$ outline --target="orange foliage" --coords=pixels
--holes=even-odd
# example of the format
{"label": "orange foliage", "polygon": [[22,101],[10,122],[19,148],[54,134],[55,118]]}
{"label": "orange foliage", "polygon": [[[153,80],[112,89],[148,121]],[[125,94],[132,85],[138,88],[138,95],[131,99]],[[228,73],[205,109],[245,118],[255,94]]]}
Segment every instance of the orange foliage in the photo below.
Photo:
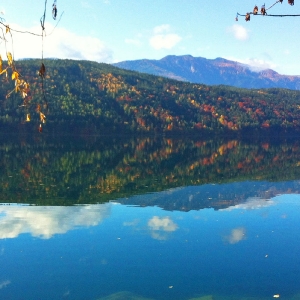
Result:
{"label": "orange foliage", "polygon": [[264,128],[269,128],[270,126],[269,121],[266,121],[260,126]]}

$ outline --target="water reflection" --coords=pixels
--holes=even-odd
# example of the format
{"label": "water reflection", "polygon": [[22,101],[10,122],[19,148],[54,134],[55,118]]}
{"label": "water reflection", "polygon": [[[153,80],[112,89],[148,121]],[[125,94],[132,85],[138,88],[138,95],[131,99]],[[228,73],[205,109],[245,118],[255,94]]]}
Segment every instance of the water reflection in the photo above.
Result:
{"label": "water reflection", "polygon": [[[267,141],[260,141],[254,144],[239,140],[212,140],[168,138],[121,138],[103,137],[75,138],[65,137],[61,139],[47,136],[29,137],[16,137],[14,141],[0,135],[0,187],[1,203],[27,203],[43,205],[62,205],[100,203],[129,196],[154,192],[185,186],[227,183],[237,181],[251,181],[256,180],[269,182],[298,180],[300,176],[300,154],[298,141],[291,141],[278,144]],[[291,191],[295,193],[299,193],[299,187],[296,183]],[[284,191],[272,191],[270,186],[269,191],[270,196]],[[228,200],[236,197],[228,195]]]}
{"label": "water reflection", "polygon": [[54,139],[42,135],[38,137],[18,138],[14,141],[3,139],[0,144],[0,192],[2,204],[0,208],[0,299],[84,299],[103,300],[121,299],[184,300],[269,299],[276,295],[283,299],[299,299],[300,263],[300,227],[298,219],[300,211],[300,158],[298,142],[286,142],[279,144],[264,141],[254,144],[236,140],[210,140],[153,138],[115,139],[94,138],[84,139]]}
{"label": "water reflection", "polygon": [[[114,203],[66,207],[43,207],[20,205],[14,206],[2,205],[0,214],[1,232],[0,247],[1,251],[0,298],[7,299],[148,299],[156,300],[171,299],[185,300],[196,299],[269,299],[278,293],[282,299],[299,299],[300,263],[300,231],[298,219],[300,211],[300,196],[291,194],[273,197],[269,200],[257,199],[248,199],[247,205],[238,205],[218,210],[207,208],[187,212],[166,210],[156,207],[127,206]],[[172,192],[167,196],[172,199]]]}
{"label": "water reflection", "polygon": [[234,244],[239,242],[245,239],[246,239],[246,229],[242,227],[238,227],[240,228],[235,228],[231,230],[229,235],[224,236],[224,240],[229,242],[230,244]]}
{"label": "water reflection", "polygon": [[149,220],[147,225],[151,233],[152,238],[160,240],[165,240],[169,237],[167,236],[172,232],[176,231],[178,228],[178,226],[169,216],[160,218],[161,217],[155,216],[150,219]]}
{"label": "water reflection", "polygon": [[15,238],[21,234],[28,233],[35,237],[46,239],[50,238],[56,234],[62,234],[80,227],[98,226],[105,218],[109,217],[112,203],[106,205],[96,205],[74,206],[65,207],[61,206],[27,206],[10,205],[0,206],[0,239]]}

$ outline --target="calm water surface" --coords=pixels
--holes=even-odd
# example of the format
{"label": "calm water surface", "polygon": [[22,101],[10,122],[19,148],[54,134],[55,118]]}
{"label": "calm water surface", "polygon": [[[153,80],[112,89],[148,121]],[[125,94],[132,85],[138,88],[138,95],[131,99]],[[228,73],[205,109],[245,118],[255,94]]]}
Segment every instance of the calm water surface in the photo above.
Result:
{"label": "calm water surface", "polygon": [[177,299],[181,300],[244,299],[271,299],[278,295],[283,299],[300,299],[300,180],[298,168],[300,159],[297,142],[275,145],[264,143],[252,145],[237,141],[205,142],[201,141],[181,142],[170,140],[156,142],[149,140],[122,142],[110,146],[89,141],[85,143],[37,141],[35,144],[17,140],[12,142],[2,142],[1,157],[0,256],[0,299]]}

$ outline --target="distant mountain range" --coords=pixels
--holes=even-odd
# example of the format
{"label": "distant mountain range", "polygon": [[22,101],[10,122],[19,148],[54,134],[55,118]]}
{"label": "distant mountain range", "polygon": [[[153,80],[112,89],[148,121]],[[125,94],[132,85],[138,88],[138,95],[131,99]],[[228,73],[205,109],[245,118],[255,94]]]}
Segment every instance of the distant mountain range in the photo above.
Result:
{"label": "distant mountain range", "polygon": [[226,85],[244,88],[285,88],[295,90],[300,90],[300,76],[293,76],[281,75],[273,70],[269,69],[258,71],[253,71],[251,66],[228,60],[222,58],[208,59],[201,57],[194,57],[190,55],[177,56],[173,55],[169,55],[159,60],[153,60],[145,59],[119,62],[112,65],[120,68],[174,79],[184,81],[209,85]]}

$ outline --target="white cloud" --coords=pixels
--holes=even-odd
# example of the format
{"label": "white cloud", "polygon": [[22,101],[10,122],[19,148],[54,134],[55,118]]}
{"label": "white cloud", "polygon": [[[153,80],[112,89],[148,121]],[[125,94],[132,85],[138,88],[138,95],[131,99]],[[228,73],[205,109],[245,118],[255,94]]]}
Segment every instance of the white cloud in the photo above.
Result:
{"label": "white cloud", "polygon": [[242,59],[234,57],[228,56],[224,56],[224,58],[233,61],[235,61],[242,64],[246,66],[252,71],[257,72],[268,69],[272,69],[274,70],[279,66],[277,65],[269,59],[249,58]]}
{"label": "white cloud", "polygon": [[166,24],[165,24],[158,26],[153,29],[153,35],[150,39],[149,42],[152,47],[157,50],[162,49],[170,49],[172,48],[179,43],[182,39],[178,34],[172,33],[169,31],[171,30],[170,25]]}
{"label": "white cloud", "polygon": [[246,229],[242,227],[240,227],[238,228],[232,229],[229,235],[227,236],[225,236],[225,240],[231,244],[234,244],[239,242],[245,239],[246,239]]}
{"label": "white cloud", "polygon": [[227,30],[228,32],[233,34],[236,39],[241,40],[247,40],[249,37],[249,30],[242,26],[237,24],[227,28]]}
{"label": "white cloud", "polygon": [[266,60],[260,59],[250,58],[242,61],[241,62],[249,65],[250,69],[253,71],[259,71],[269,69],[274,69],[278,66],[272,62]]}
{"label": "white cloud", "polygon": [[101,223],[104,219],[110,215],[110,204],[104,205],[93,205],[64,207],[20,206],[4,206],[0,207],[0,239],[11,238],[15,238],[21,234],[28,233],[35,237],[47,239],[51,238],[54,234],[63,234],[70,230],[77,228],[75,227],[83,226],[87,227],[91,226],[95,226]]}
{"label": "white cloud", "polygon": [[174,47],[177,43],[181,41],[182,38],[179,35],[175,34],[167,34],[163,35],[156,35],[150,38],[150,44],[153,48],[157,50],[162,49],[170,49]]}
{"label": "white cloud", "polygon": [[[42,58],[42,49],[43,49],[45,58],[77,59],[97,61],[98,62],[106,62],[108,63],[112,61],[113,53],[100,39],[89,36],[81,36],[62,28],[57,27],[55,30],[51,24],[45,24],[46,32],[47,36],[44,39],[44,44],[42,48],[42,37],[30,34],[12,32],[14,49],[11,49],[11,43],[9,43],[8,51],[15,53],[15,59],[28,58]],[[18,30],[30,32],[41,35],[41,30],[40,26],[28,28],[21,28],[15,24],[11,24],[11,28]],[[4,47],[0,48],[0,52],[5,52]]]}
{"label": "white cloud", "polygon": [[177,230],[179,226],[175,223],[168,217],[159,218],[158,216],[155,216],[149,220],[148,223],[148,228],[150,229],[152,238],[160,240],[165,240],[168,238],[168,234]]}

